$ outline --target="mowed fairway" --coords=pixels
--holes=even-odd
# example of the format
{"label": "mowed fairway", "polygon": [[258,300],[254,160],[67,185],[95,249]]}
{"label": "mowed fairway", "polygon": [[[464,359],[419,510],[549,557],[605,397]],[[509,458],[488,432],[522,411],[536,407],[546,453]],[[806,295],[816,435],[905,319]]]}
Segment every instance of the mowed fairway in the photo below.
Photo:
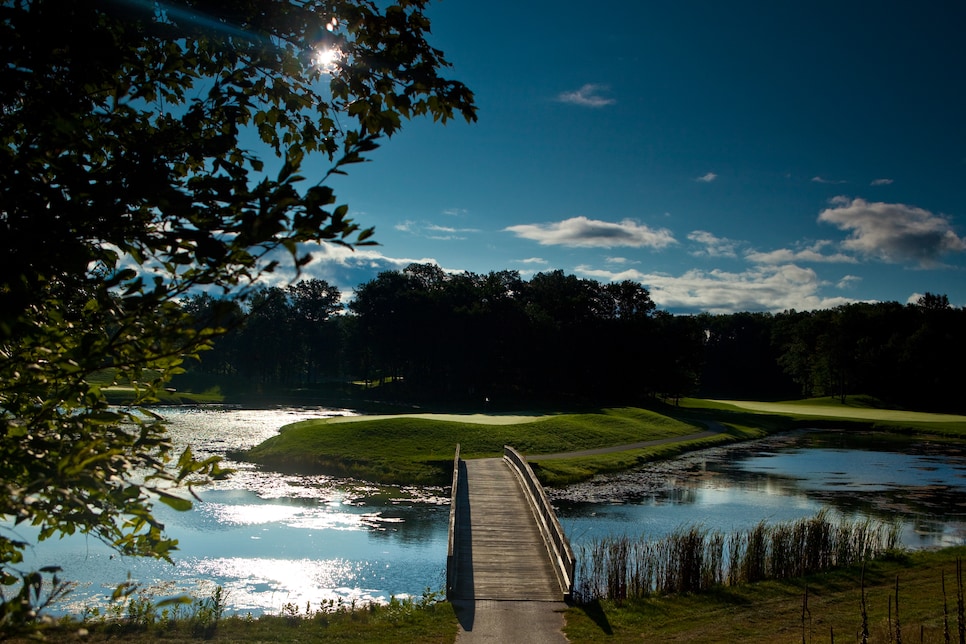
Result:
{"label": "mowed fairway", "polygon": [[710,400],[709,402],[755,412],[800,416],[807,416],[850,419],[894,424],[903,423],[966,423],[966,416],[949,414],[943,414],[849,406],[836,404],[825,404],[810,401],[794,402],[772,402],[721,400]]}

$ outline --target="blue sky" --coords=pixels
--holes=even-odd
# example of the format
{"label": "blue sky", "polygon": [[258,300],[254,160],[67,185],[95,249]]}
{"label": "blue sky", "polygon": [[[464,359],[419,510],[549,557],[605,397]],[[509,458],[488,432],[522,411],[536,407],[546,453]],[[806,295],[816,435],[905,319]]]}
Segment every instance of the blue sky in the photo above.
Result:
{"label": "blue sky", "polygon": [[676,313],[822,309],[853,301],[907,301],[926,291],[947,294],[955,306],[966,306],[966,17],[966,2],[701,2],[529,0],[525,2],[445,0],[429,7],[433,42],[455,66],[447,72],[476,92],[480,120],[475,124],[414,121],[333,186],[359,224],[376,227],[377,246],[350,253],[326,246],[306,272],[348,291],[383,270],[402,268],[412,262],[434,262],[451,271],[519,270],[523,276],[556,269],[602,282],[629,279],[644,283],[660,308]]}

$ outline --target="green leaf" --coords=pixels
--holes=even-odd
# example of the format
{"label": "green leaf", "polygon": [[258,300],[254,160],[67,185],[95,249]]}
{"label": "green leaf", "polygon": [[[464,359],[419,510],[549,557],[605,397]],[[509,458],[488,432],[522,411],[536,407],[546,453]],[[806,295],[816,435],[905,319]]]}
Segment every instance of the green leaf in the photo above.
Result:
{"label": "green leaf", "polygon": [[[241,326],[241,316],[203,320],[187,315],[182,307],[186,294],[204,292],[236,295],[279,267],[280,274],[305,262],[299,245],[331,239],[348,247],[354,228],[342,206],[331,216],[323,209],[338,202],[326,182],[375,146],[377,132],[394,130],[414,100],[434,96],[439,114],[475,110],[469,90],[439,75],[447,63],[427,42],[429,22],[420,17],[421,0],[379,7],[367,0],[336,2],[345,24],[334,37],[349,61],[378,61],[378,69],[349,63],[328,81],[294,46],[319,31],[318,13],[286,0],[280,3],[231,3],[233,25],[258,25],[258,42],[211,32],[192,25],[157,22],[152,3],[130,3],[124,11],[105,11],[101,3],[56,3],[70,29],[57,31],[53,50],[49,21],[36,19],[38,2],[7,2],[0,13],[0,51],[12,79],[29,72],[30,82],[0,83],[4,142],[0,184],[8,187],[2,209],[10,270],[0,274],[0,338],[5,484],[16,493],[7,505],[14,522],[34,522],[43,538],[73,533],[95,535],[124,553],[165,558],[174,546],[150,512],[150,494],[179,511],[192,507],[190,501],[151,486],[225,475],[217,462],[198,462],[189,450],[178,458],[162,427],[145,414],[128,414],[108,405],[107,395],[139,403],[152,401],[179,370],[180,359],[212,348],[213,339]],[[307,191],[297,187],[306,153],[321,151],[335,167]],[[0,564],[15,562],[28,545],[0,540]],[[261,138],[248,150],[242,137],[249,128]],[[282,164],[276,179],[254,176]],[[291,256],[272,253],[282,246]]]}
{"label": "green leaf", "polygon": [[161,502],[180,512],[188,511],[192,509],[193,505],[191,501],[168,493],[160,490],[157,490],[158,495]]}

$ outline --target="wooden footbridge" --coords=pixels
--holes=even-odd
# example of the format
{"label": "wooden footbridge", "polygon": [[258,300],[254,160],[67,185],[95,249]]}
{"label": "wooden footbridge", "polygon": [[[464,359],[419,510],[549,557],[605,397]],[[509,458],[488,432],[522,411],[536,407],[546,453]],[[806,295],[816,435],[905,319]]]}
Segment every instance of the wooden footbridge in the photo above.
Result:
{"label": "wooden footbridge", "polygon": [[504,449],[504,458],[462,460],[457,445],[454,468],[447,565],[447,595],[450,600],[502,600],[559,602],[569,598],[573,591],[574,557],[571,548],[544,491],[524,457],[507,445]]}

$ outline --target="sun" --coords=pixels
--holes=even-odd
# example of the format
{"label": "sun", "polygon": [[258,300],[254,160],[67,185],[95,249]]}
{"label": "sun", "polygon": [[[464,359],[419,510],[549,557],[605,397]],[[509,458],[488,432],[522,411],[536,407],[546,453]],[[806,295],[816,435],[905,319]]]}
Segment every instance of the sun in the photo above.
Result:
{"label": "sun", "polygon": [[337,69],[343,57],[343,53],[337,48],[319,48],[315,50],[313,58],[313,64],[320,68],[327,73],[332,73]]}
{"label": "sun", "polygon": [[[343,57],[343,53],[338,47],[330,46],[320,46],[315,48],[313,59],[313,63],[325,72],[330,74],[336,71]],[[335,32],[339,23],[337,17],[332,17],[325,26],[326,30],[331,33]]]}

